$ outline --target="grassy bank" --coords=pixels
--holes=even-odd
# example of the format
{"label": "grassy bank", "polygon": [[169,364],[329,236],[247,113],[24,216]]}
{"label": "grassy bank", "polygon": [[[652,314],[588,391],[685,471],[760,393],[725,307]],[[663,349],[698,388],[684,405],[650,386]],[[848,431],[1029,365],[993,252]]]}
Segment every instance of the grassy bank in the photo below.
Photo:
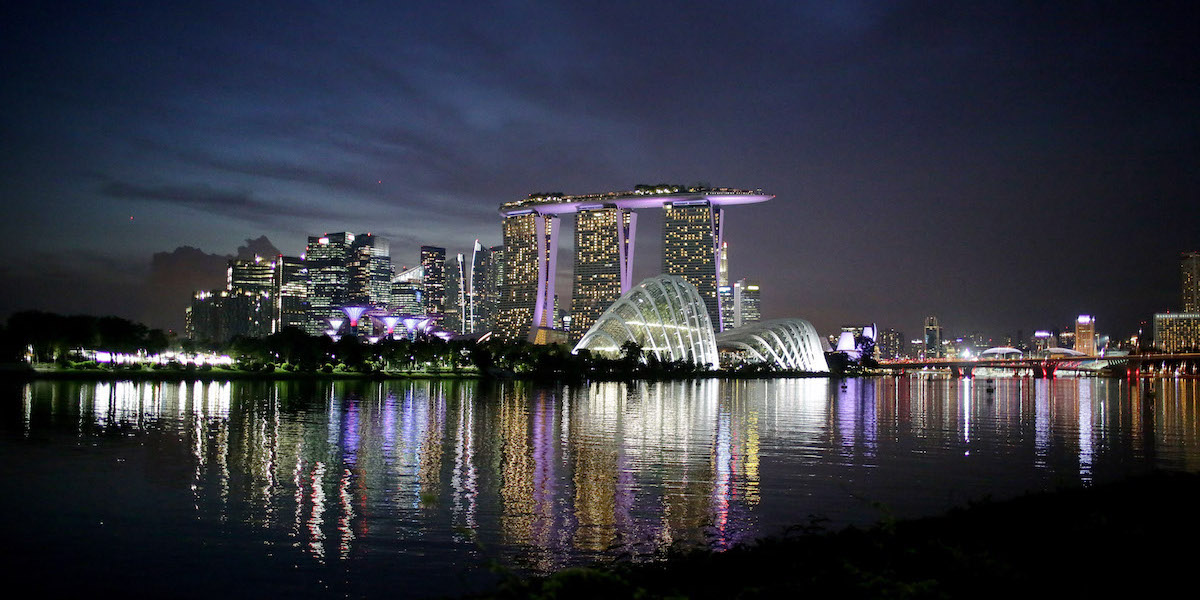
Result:
{"label": "grassy bank", "polygon": [[976,503],[941,517],[881,524],[868,529],[852,528],[829,534],[806,529],[721,553],[698,551],[677,554],[662,562],[570,569],[539,579],[510,578],[481,598],[758,598],[811,597],[866,598],[986,598],[1111,596],[1129,594],[1138,597],[1191,586],[1190,576],[1198,555],[1200,474],[1158,473],[1107,485],[1032,495],[1008,501]]}

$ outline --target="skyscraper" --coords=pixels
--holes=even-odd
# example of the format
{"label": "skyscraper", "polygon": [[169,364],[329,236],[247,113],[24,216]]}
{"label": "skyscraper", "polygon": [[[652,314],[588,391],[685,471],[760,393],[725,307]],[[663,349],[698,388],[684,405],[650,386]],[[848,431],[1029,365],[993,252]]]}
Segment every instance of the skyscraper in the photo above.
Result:
{"label": "skyscraper", "polygon": [[256,255],[253,260],[237,259],[228,261],[227,272],[227,291],[240,291],[263,292],[274,295],[275,291],[275,274],[277,266],[275,261],[266,259]]}
{"label": "skyscraper", "polygon": [[940,358],[944,357],[942,339],[943,335],[942,328],[938,323],[938,319],[934,316],[928,316],[925,321],[924,332],[924,355],[926,359],[936,358]]}
{"label": "skyscraper", "polygon": [[308,321],[308,275],[303,258],[280,255],[276,258],[275,281],[276,296],[275,301],[275,318],[278,324],[275,330],[280,331],[287,327],[305,329]]}
{"label": "skyscraper", "polygon": [[718,313],[717,280],[721,260],[717,251],[721,241],[721,218],[724,206],[762,202],[774,197],[755,190],[660,184],[637,186],[631,191],[569,196],[558,193],[531,194],[528,198],[502,204],[499,212],[504,218],[505,268],[496,333],[503,339],[529,339],[537,342],[566,337],[552,330],[559,217],[564,214],[578,213],[576,267],[582,272],[572,280],[579,303],[572,329],[581,334],[586,332],[585,320],[598,308],[609,302],[614,280],[619,277],[621,289],[631,289],[634,248],[635,209],[666,208],[663,271],[679,275],[701,290],[711,322],[716,326],[722,321]]}
{"label": "skyscraper", "polygon": [[721,318],[717,288],[717,277],[720,269],[717,250],[721,235],[721,223],[723,209],[705,200],[685,200],[665,204],[663,222],[663,273],[680,276],[695,286],[704,300],[711,322],[720,331]]}
{"label": "skyscraper", "polygon": [[436,323],[441,324],[446,309],[445,288],[445,266],[446,252],[445,248],[429,246],[422,246],[420,250],[421,265],[423,269],[424,299],[424,310],[425,314],[433,317]]}
{"label": "skyscraper", "polygon": [[390,307],[395,313],[414,315],[420,315],[425,313],[423,274],[423,267],[419,266],[411,269],[405,269],[392,278],[392,299]]}
{"label": "skyscraper", "polygon": [[757,283],[749,282],[745,279],[741,279],[733,285],[734,293],[734,327],[741,327],[748,324],[759,322],[761,318],[760,305],[761,300],[760,287]]}
{"label": "skyscraper", "polygon": [[495,307],[499,297],[499,291],[494,276],[496,272],[494,260],[498,258],[494,248],[485,247],[476,239],[473,249],[469,270],[469,285],[467,298],[466,325],[464,333],[480,333],[490,331],[494,322]]}
{"label": "skyscraper", "polygon": [[877,347],[880,357],[884,359],[889,359],[900,358],[906,350],[904,343],[905,339],[903,333],[890,328],[880,330],[877,334]]}
{"label": "skyscraper", "polygon": [[1184,252],[1181,258],[1181,287],[1182,295],[1181,310],[1185,313],[1200,313],[1200,252]]}
{"label": "skyscraper", "polygon": [[442,325],[444,329],[458,333],[466,332],[467,318],[466,285],[467,279],[463,254],[459,253],[446,260],[445,267],[446,276],[445,281],[446,307],[445,316]]}
{"label": "skyscraper", "polygon": [[505,261],[505,250],[503,245],[488,247],[488,260],[482,274],[482,280],[476,282],[480,286],[475,292],[475,332],[488,332],[496,329],[502,287],[504,283]]}
{"label": "skyscraper", "polygon": [[327,328],[326,319],[332,316],[340,316],[342,307],[347,304],[348,298],[351,250],[356,236],[348,231],[320,236],[310,236],[304,257],[309,279],[308,291],[309,297],[309,315],[308,332],[313,335],[319,335]]}
{"label": "skyscraper", "polygon": [[575,344],[608,307],[627,291],[630,284],[633,248],[632,242],[636,227],[636,215],[631,211],[608,206],[577,211],[576,216],[575,242],[574,287],[572,295],[570,343]]}
{"label": "skyscraper", "polygon": [[719,268],[717,282],[718,303],[721,311],[721,318],[718,327],[723,331],[736,327],[735,308],[735,300],[734,287],[730,285],[728,271],[728,244],[722,241],[718,257]]}
{"label": "skyscraper", "polygon": [[1089,315],[1081,315],[1076,319],[1075,330],[1075,350],[1089,356],[1095,355],[1096,351],[1095,319]]}
{"label": "skyscraper", "polygon": [[559,217],[526,212],[507,216],[502,223],[505,249],[505,269],[497,322],[497,336],[506,340],[528,339],[534,341],[543,341],[553,324],[553,305]]}
{"label": "skyscraper", "polygon": [[387,240],[366,232],[355,237],[351,249],[349,268],[349,280],[350,288],[347,294],[347,303],[375,307],[385,307],[390,299],[391,289],[391,265],[389,245]]}
{"label": "skyscraper", "polygon": [[735,286],[726,284],[718,286],[718,292],[721,314],[721,323],[722,331],[732,329],[737,327],[735,293]]}

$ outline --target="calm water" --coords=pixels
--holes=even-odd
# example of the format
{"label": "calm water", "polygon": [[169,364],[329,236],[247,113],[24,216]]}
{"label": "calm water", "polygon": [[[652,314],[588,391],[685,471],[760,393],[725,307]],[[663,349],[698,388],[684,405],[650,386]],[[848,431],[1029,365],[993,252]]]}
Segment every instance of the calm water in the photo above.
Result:
{"label": "calm water", "polygon": [[1197,417],[1197,380],[1129,383],[1102,379],[1019,380],[961,380],[903,377],[838,381],[818,379],[588,385],[583,387],[431,382],[36,383],[6,385],[0,429],[0,513],[9,534],[8,575],[37,580],[52,590],[136,591],[146,594],[260,596],[267,593],[427,596],[469,592],[496,580],[489,567],[535,572],[611,557],[650,558],[676,544],[721,547],[775,533],[819,515],[833,526],[936,513],[973,499],[1110,480],[1155,468],[1200,471],[1200,421]]}

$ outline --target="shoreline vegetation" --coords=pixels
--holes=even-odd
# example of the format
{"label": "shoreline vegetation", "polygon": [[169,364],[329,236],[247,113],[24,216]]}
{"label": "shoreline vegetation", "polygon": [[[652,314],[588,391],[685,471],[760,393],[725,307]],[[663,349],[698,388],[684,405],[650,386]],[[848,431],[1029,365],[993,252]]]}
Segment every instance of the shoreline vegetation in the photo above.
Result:
{"label": "shoreline vegetation", "polygon": [[1179,589],[1193,568],[1195,538],[1200,532],[1200,519],[1195,516],[1194,498],[1200,497],[1200,473],[1156,472],[1091,487],[1067,487],[1002,501],[981,500],[939,516],[899,521],[886,517],[872,527],[824,531],[819,521],[719,553],[705,549],[675,551],[660,561],[615,563],[565,569],[546,576],[524,577],[502,572],[502,579],[493,589],[465,597],[474,599],[565,598],[711,599],[808,597],[869,598],[943,598],[1106,597],[1129,594],[1133,597]]}
{"label": "shoreline vegetation", "polygon": [[[117,317],[64,316],[38,312],[15,313],[0,330],[0,376],[34,378],[215,380],[224,379],[342,379],[487,378],[574,382],[589,381],[665,380],[698,378],[797,377],[827,377],[831,374],[779,370],[769,363],[750,363],[717,370],[716,365],[695,365],[683,360],[668,361],[632,342],[625,342],[616,358],[593,353],[585,349],[573,354],[566,344],[538,345],[527,342],[478,341],[467,339],[446,341],[434,336],[380,340],[374,343],[348,334],[336,340],[324,335],[312,336],[292,327],[263,338],[236,337],[226,343],[175,340],[162,332]],[[829,362],[834,375],[853,375],[860,366],[846,364],[835,352]]]}
{"label": "shoreline vegetation", "polygon": [[494,369],[486,374],[470,368],[456,370],[372,371],[366,372],[342,369],[306,371],[277,368],[257,370],[218,366],[189,368],[185,367],[156,368],[139,366],[75,365],[60,366],[52,363],[34,365],[16,364],[0,365],[0,378],[35,380],[84,380],[108,381],[123,380],[154,381],[213,381],[236,380],[273,381],[304,380],[367,380],[376,381],[399,380],[510,380],[575,383],[583,381],[668,381],[696,379],[823,378],[870,375],[867,371],[851,374],[812,373],[793,371],[754,371],[714,370],[683,374],[659,373],[636,370],[630,373],[581,374],[566,372],[540,373],[536,372],[518,373]]}

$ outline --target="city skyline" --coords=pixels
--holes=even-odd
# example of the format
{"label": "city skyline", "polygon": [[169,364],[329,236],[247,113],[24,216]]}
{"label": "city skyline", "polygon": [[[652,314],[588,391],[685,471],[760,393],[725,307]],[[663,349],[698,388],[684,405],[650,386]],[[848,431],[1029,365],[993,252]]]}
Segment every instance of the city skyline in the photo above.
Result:
{"label": "city skyline", "polygon": [[[1121,337],[1162,311],[1179,310],[1179,254],[1199,249],[1197,72],[1200,61],[1188,27],[1196,18],[1185,4],[1110,4],[1084,8],[902,3],[820,6],[577,6],[450,10],[382,5],[361,10],[263,5],[254,10],[165,4],[128,11],[109,6],[6,6],[1,40],[8,83],[0,93],[0,135],[15,157],[0,168],[3,223],[0,318],[22,308],[125,316],[163,327],[166,313],[178,323],[192,291],[218,288],[225,272],[204,269],[262,241],[292,257],[321,232],[372,232],[389,241],[396,266],[416,266],[420,245],[446,248],[451,255],[502,242],[495,207],[542,189],[586,192],[667,181],[768,189],[776,200],[740,209],[724,230],[732,251],[731,278],[762,282],[761,316],[808,318],[822,333],[865,320],[915,333],[930,314],[950,333],[978,330],[994,334],[1067,326],[1080,314],[1095,315],[1100,330]],[[662,244],[643,234],[632,280],[658,275]],[[607,43],[632,20],[661,24],[637,46]],[[558,261],[570,261],[574,224],[563,223]],[[637,229],[660,232],[662,216],[643,210]],[[561,275],[556,287],[565,299],[573,283]]]}

